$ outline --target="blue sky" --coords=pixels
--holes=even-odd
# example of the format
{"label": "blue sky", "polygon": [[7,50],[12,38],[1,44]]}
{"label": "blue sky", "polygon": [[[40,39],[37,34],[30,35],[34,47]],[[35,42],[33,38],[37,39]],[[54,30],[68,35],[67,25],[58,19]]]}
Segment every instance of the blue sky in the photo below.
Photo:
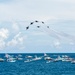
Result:
{"label": "blue sky", "polygon": [[[21,52],[26,53],[41,53],[39,52],[48,53],[48,52],[52,53],[65,52],[63,53],[69,52],[67,53],[74,52],[75,52],[75,1],[73,0],[0,0],[0,53],[17,53]],[[34,21],[36,20],[43,21],[46,23],[43,25],[40,23],[35,24],[31,26],[30,26],[29,30],[25,30],[26,26],[29,26],[30,22]],[[37,25],[39,25],[42,27],[39,29],[37,29]],[[48,30],[46,27],[47,25],[51,27]]]}

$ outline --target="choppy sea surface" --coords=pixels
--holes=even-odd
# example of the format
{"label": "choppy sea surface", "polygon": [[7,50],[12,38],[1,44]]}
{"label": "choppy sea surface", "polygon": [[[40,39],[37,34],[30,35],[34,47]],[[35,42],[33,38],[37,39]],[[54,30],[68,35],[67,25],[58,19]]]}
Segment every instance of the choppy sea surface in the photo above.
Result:
{"label": "choppy sea surface", "polygon": [[[31,54],[21,54],[23,59],[23,60],[18,61],[11,63],[12,62],[3,61],[5,62],[0,62],[0,75],[75,75],[75,64],[73,64],[69,62],[60,62],[62,61],[58,62],[54,62],[46,63],[47,62],[43,59],[36,61],[28,62],[26,63],[24,62],[25,58],[26,55],[31,55],[32,56],[37,55],[39,58],[39,56],[43,56],[43,53],[39,54],[40,53],[37,54],[33,53]],[[75,59],[75,54],[73,53],[65,53],[67,54],[61,53],[62,54],[58,53],[53,54],[55,53],[49,53],[48,55],[53,58],[56,58],[58,54],[59,55],[61,56],[62,55],[67,55]],[[5,59],[4,55],[6,54],[0,54],[0,58],[4,58]],[[15,56],[19,54],[9,54]]]}

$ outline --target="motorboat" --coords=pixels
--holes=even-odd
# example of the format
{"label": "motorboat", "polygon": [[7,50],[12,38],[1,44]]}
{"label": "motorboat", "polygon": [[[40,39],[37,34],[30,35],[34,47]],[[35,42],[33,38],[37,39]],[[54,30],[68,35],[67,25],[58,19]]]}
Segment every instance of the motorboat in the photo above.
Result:
{"label": "motorboat", "polygon": [[37,57],[35,54],[35,58],[32,59],[32,61],[39,60],[43,59],[41,58],[43,57]]}
{"label": "motorboat", "polygon": [[23,58],[16,58],[19,60],[23,60]]}
{"label": "motorboat", "polygon": [[5,56],[6,60],[7,59],[11,56],[10,55],[6,53]]}
{"label": "motorboat", "polygon": [[0,58],[0,62],[4,62],[4,59]]}
{"label": "motorboat", "polygon": [[52,60],[52,58],[48,56],[43,59],[47,60]]}
{"label": "motorboat", "polygon": [[70,62],[73,64],[75,64],[75,60]]}
{"label": "motorboat", "polygon": [[67,61],[68,62],[73,60],[74,59],[66,55],[63,55],[62,57],[62,61]]}
{"label": "motorboat", "polygon": [[16,62],[16,60],[9,60],[6,62]]}
{"label": "motorboat", "polygon": [[16,56],[16,59],[19,60],[23,60],[23,58],[21,57]]}
{"label": "motorboat", "polygon": [[53,60],[54,62],[61,61],[62,61],[62,59],[59,54],[57,58]]}
{"label": "motorboat", "polygon": [[68,62],[72,60],[71,58],[63,58],[62,61],[64,61]]}
{"label": "motorboat", "polygon": [[31,59],[33,57],[29,55],[30,56],[27,56],[25,57]]}
{"label": "motorboat", "polygon": [[71,63],[75,64],[75,59],[72,59]]}
{"label": "motorboat", "polygon": [[62,55],[62,58],[69,58],[69,56],[67,55]]}
{"label": "motorboat", "polygon": [[8,61],[6,62],[15,62],[17,61],[12,58],[10,58],[6,60]]}
{"label": "motorboat", "polygon": [[8,58],[7,57],[7,62],[16,62],[16,58],[15,58],[11,56]]}

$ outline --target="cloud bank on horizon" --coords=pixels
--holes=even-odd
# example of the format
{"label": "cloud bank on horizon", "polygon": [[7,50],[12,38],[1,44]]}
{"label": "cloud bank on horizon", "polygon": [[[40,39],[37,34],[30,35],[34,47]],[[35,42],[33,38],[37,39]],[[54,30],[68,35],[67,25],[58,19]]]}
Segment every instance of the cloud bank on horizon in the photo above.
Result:
{"label": "cloud bank on horizon", "polygon": [[[0,32],[0,52],[35,52],[33,53],[38,52],[75,52],[74,48],[75,44],[75,12],[75,1],[73,0],[40,0],[7,0],[0,0]],[[26,32],[25,27],[29,25],[31,21],[35,21],[33,20],[45,21],[43,22],[47,23],[45,24],[50,26],[50,29],[46,30],[48,29],[43,28],[43,30],[35,28],[37,27],[35,26],[39,24],[35,24],[27,31]],[[41,25],[40,23],[39,25]]]}

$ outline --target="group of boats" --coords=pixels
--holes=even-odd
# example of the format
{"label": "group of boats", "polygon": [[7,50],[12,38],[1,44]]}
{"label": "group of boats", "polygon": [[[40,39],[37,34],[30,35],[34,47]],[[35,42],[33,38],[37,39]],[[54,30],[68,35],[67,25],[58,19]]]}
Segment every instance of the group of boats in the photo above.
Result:
{"label": "group of boats", "polygon": [[51,57],[47,54],[45,52],[43,56],[39,56],[35,55],[36,56],[26,55],[24,59],[21,54],[18,54],[18,55],[14,57],[14,56],[9,54],[5,54],[4,59],[2,58],[0,58],[0,62],[4,62],[4,61],[8,62],[12,62],[21,61],[26,62],[24,63],[29,62],[36,61],[44,59],[46,62],[46,63],[55,62],[60,62],[58,61],[66,62],[70,62],[74,64],[75,64],[75,59],[71,57],[70,57],[67,55],[60,55],[62,56],[58,55],[56,56],[58,57],[54,58]]}
{"label": "group of boats", "polygon": [[63,56],[58,55],[56,59],[55,57],[55,59],[47,56],[48,57],[44,57],[46,58],[44,59],[49,61],[46,63],[52,62],[56,62],[60,61],[65,62],[70,62],[74,64],[75,64],[75,59],[70,57],[67,55],[61,55]]}

